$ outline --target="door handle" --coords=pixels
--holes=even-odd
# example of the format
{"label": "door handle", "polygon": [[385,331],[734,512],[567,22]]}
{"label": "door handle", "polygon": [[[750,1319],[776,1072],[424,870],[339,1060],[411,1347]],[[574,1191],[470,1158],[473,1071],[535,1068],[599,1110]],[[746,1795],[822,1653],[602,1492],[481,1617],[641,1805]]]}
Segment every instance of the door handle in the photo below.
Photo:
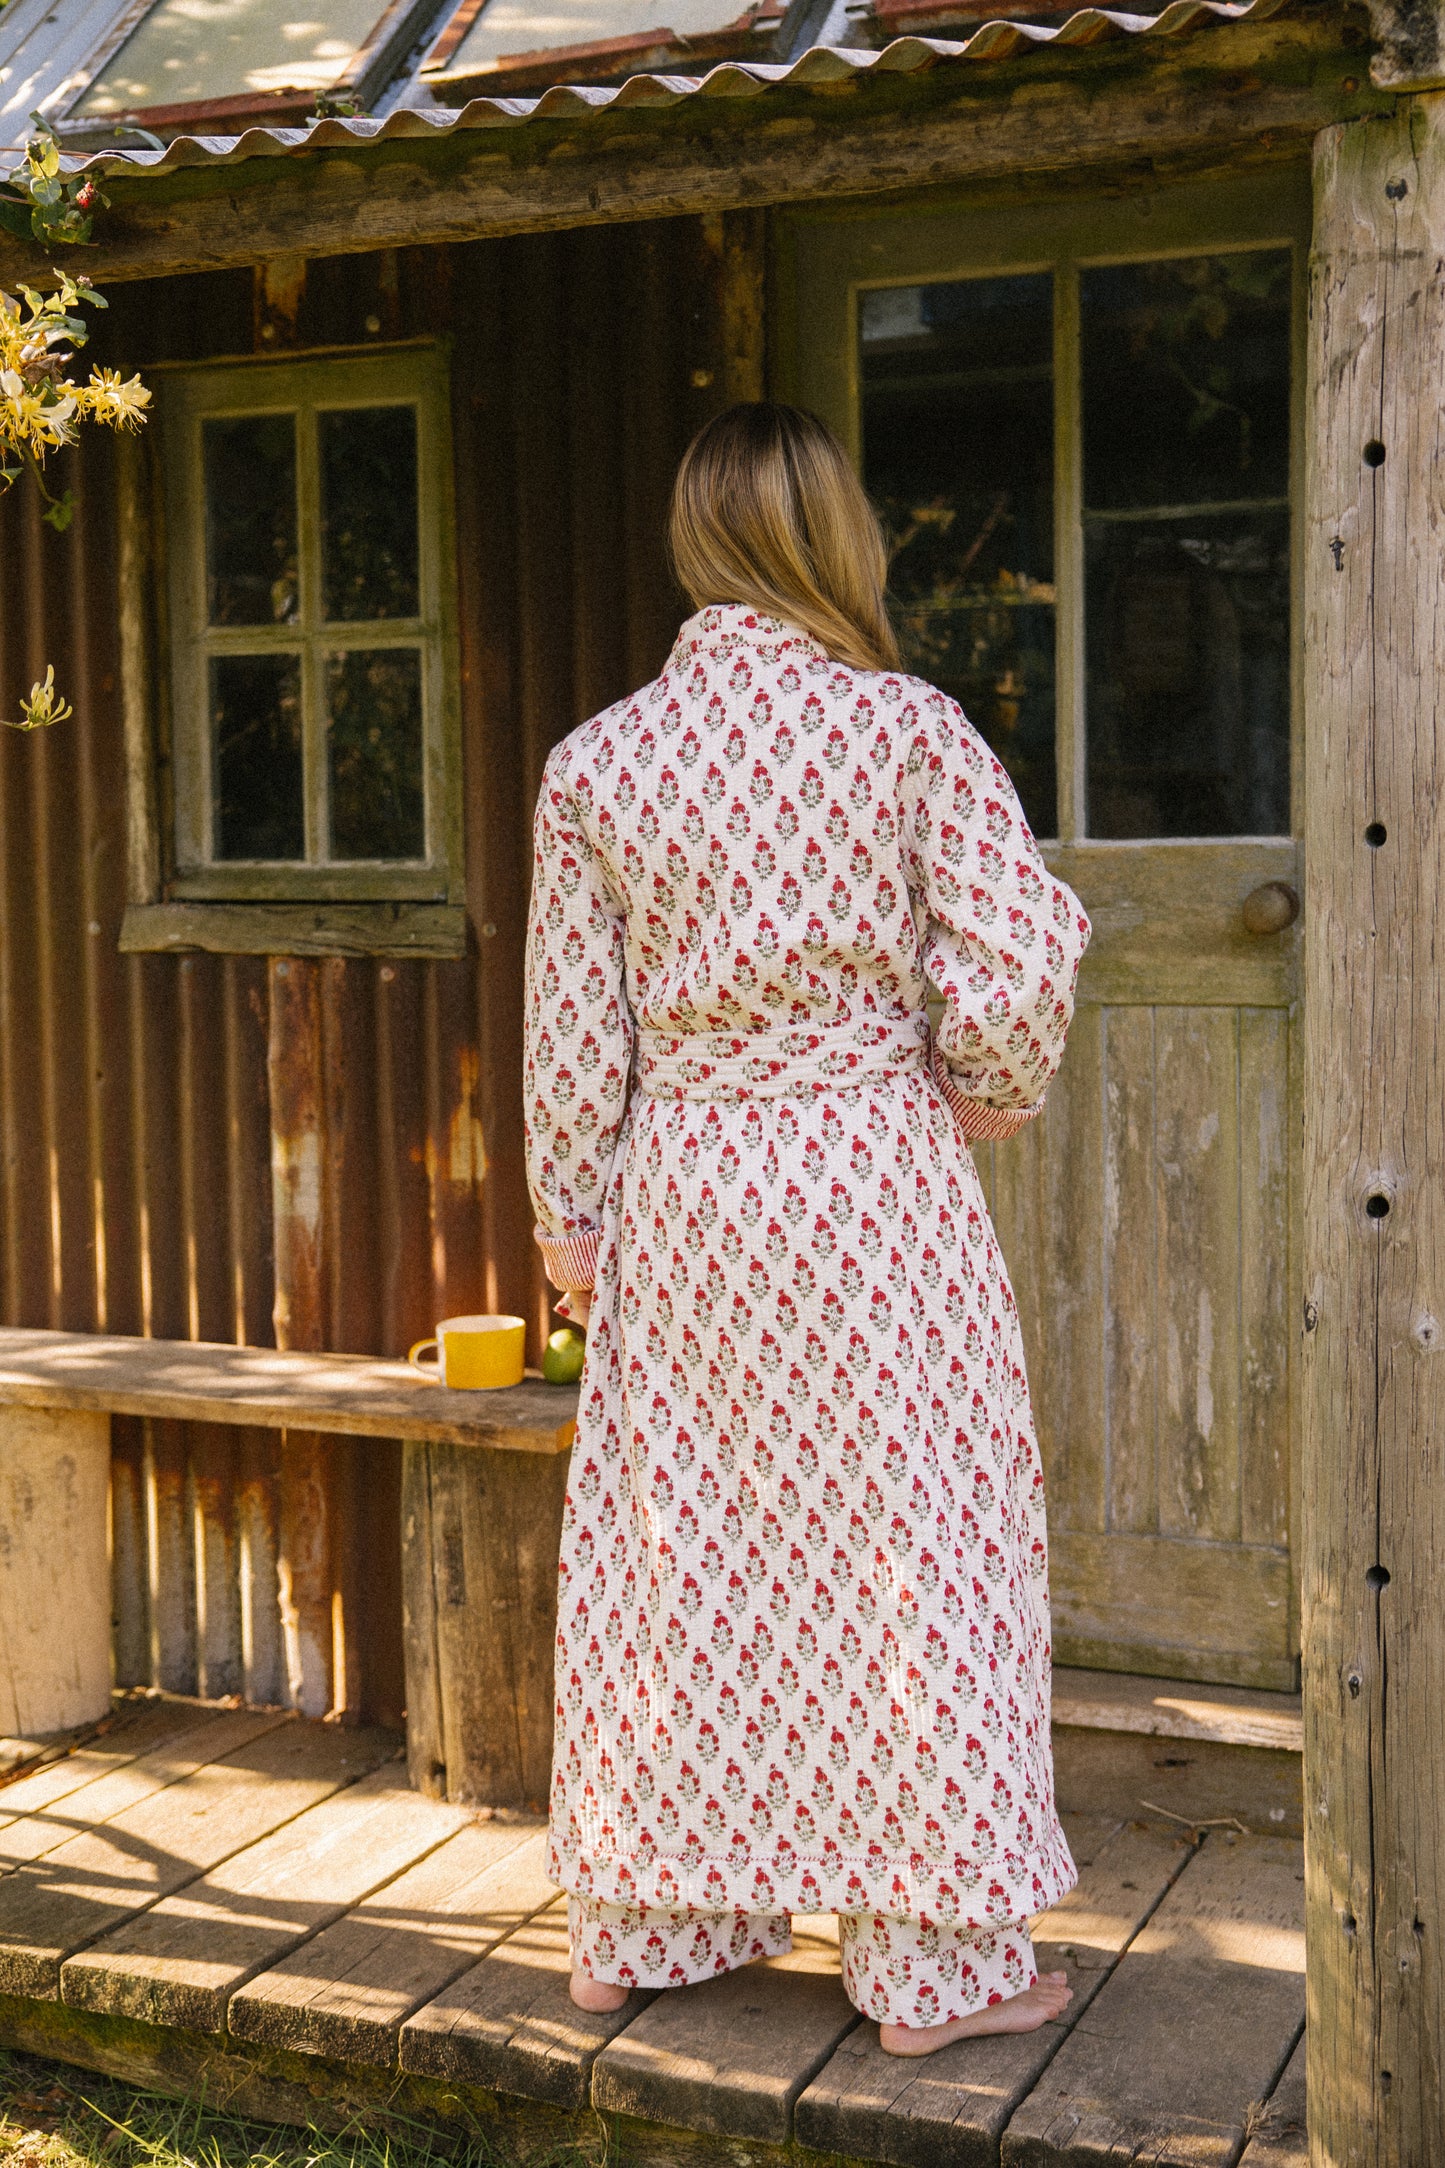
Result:
{"label": "door handle", "polygon": [[1300,909],[1299,897],[1294,888],[1281,881],[1270,881],[1257,886],[1243,901],[1242,914],[1246,930],[1255,936],[1281,933],[1297,919]]}

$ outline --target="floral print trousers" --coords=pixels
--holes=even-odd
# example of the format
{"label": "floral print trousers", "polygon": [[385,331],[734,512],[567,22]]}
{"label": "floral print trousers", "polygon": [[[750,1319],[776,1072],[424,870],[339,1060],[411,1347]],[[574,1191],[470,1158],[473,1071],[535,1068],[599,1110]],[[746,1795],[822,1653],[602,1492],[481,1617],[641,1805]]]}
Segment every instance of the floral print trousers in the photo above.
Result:
{"label": "floral print trousers", "polygon": [[[877,1914],[839,1914],[842,1979],[849,2000],[866,2018],[918,2028],[940,2024],[1025,1991],[1038,1978],[1028,1924],[1016,1921],[989,1928],[946,1926]],[[628,1986],[667,1988],[694,1984],[763,1958],[788,1954],[792,1943],[790,1914],[711,1913],[618,1905],[571,1896],[568,1913],[573,1965],[597,1981]]]}

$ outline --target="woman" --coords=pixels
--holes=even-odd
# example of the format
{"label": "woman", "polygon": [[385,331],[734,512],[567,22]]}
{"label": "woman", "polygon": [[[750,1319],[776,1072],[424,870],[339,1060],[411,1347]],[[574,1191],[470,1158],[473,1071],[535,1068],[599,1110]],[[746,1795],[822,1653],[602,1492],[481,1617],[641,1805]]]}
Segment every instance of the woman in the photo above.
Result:
{"label": "woman", "polygon": [[[846,1991],[896,2053],[925,2053],[967,2033],[1033,2029],[1070,1999],[1062,1973],[1037,1981],[1027,1923],[1076,1879],[1053,1800],[1043,1494],[1014,1303],[967,1144],[1011,1135],[1036,1113],[1060,1056],[1088,924],[1073,894],[1044,867],[1007,776],[952,701],[901,670],[883,599],[887,560],[877,523],[840,446],[819,421],[790,407],[738,406],[705,427],[681,464],[670,523],[675,570],[695,606],[658,681],[581,726],[552,753],[539,798],[528,974],[526,1101],[529,1173],[547,1274],[590,1328],[561,1557],[550,1871],[569,1894],[576,2002],[615,2009],[633,1985],[683,1985],[789,1947],[791,1911],[837,1911]],[[924,1006],[930,979],[945,1002],[935,1039]]]}

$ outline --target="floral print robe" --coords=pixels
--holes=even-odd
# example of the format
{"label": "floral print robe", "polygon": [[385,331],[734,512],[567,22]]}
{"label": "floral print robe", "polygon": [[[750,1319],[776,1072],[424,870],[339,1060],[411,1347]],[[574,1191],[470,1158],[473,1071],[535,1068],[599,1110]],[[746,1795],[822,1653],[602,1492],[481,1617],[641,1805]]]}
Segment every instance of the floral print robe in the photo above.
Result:
{"label": "floral print robe", "polygon": [[[1052,1790],[1044,1496],[1014,1302],[967,1140],[1009,1134],[1036,1112],[1062,1051],[1088,920],[1042,861],[1006,774],[951,700],[912,676],[839,666],[800,630],[731,604],[706,608],[685,624],[661,677],[571,733],[549,759],[539,799],[528,967],[525,1115],[538,1238],[555,1285],[595,1286],[560,1565],[550,1872],[570,1893],[607,1902],[736,1912],[863,1911],[980,1927],[1043,1909],[1074,1880]],[[930,979],[945,1004],[936,1036],[924,1010]]]}

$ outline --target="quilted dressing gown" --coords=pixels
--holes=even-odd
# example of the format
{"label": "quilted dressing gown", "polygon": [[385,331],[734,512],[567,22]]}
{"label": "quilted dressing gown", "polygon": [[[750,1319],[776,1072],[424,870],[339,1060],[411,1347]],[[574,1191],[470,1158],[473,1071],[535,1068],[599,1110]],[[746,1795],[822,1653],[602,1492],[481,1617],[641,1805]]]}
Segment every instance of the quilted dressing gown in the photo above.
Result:
{"label": "quilted dressing gown", "polygon": [[[1044,866],[1006,774],[953,702],[915,677],[839,666],[802,632],[741,605],[708,606],[685,624],[660,678],[574,731],[550,756],[539,800],[528,968],[525,1116],[538,1237],[554,1285],[595,1286],[560,1562],[550,1874],[573,1895],[605,1903],[744,1912],[861,1911],[979,1928],[1036,1914],[1075,1879],[1053,1798],[1044,1498],[1015,1305],[966,1139],[1010,1134],[1036,1110],[1060,1057],[1088,923],[1075,897]],[[930,979],[945,1003],[935,1038],[924,1007]]]}

